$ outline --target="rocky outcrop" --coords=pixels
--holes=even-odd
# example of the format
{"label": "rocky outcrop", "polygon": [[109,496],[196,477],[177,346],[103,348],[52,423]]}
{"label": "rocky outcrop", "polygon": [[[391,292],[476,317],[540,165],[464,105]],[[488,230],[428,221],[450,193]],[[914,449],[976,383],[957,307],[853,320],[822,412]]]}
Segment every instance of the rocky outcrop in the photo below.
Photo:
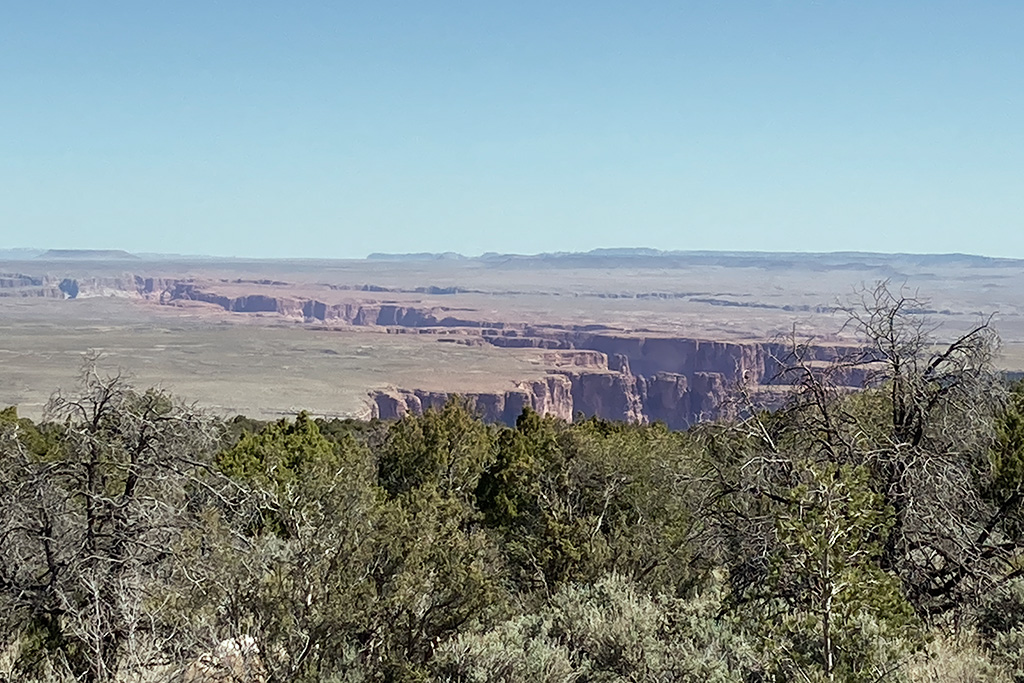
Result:
{"label": "rocky outcrop", "polygon": [[683,428],[694,422],[697,416],[693,406],[693,396],[690,391],[690,382],[687,376],[670,373],[659,373],[653,376],[640,378],[640,391],[646,415],[653,421],[662,421],[672,428]]}
{"label": "rocky outcrop", "polygon": [[[512,425],[526,406],[542,414],[552,415],[567,420],[573,420],[572,384],[568,377],[558,374],[552,374],[543,378],[515,383],[515,387],[503,392],[468,393],[460,394],[484,420]],[[425,410],[441,408],[455,394],[435,391],[392,389],[371,392],[373,417],[384,419],[399,419],[409,414],[422,414]]]}
{"label": "rocky outcrop", "polygon": [[0,297],[39,298],[54,298],[61,299],[66,297],[59,287],[59,280],[54,282],[51,278],[30,276],[19,273],[0,273]]}
{"label": "rocky outcrop", "polygon": [[[788,348],[781,343],[710,340],[612,329],[601,325],[534,325],[511,321],[486,321],[477,310],[421,303],[362,299],[367,291],[392,297],[396,294],[362,287],[359,295],[337,295],[337,289],[325,285],[317,296],[287,296],[289,284],[273,280],[205,280],[162,278],[133,275],[99,278],[35,277],[18,274],[0,275],[0,294],[62,297],[127,296],[178,306],[198,301],[234,313],[285,317],[330,328],[345,325],[382,328],[388,332],[437,335],[437,340],[465,344],[487,344],[499,348],[537,348],[541,376],[513,383],[508,389],[490,392],[459,392],[489,421],[512,424],[525,407],[570,420],[579,414],[632,422],[662,421],[672,428],[685,428],[699,421],[733,414],[739,407],[729,399],[741,385],[767,396],[765,389],[786,383],[781,374],[787,363]],[[372,411],[380,418],[395,418],[443,405],[452,392],[397,388],[372,393]],[[805,360],[824,365],[850,351],[847,346],[817,345],[805,349]],[[832,378],[845,386],[862,386],[867,379],[865,368],[847,368]],[[419,288],[436,296],[451,294],[447,288]]]}
{"label": "rocky outcrop", "polygon": [[751,342],[728,342],[672,337],[644,336],[582,333],[577,335],[573,342],[574,347],[597,350],[609,356],[626,359],[632,372],[642,376],[653,376],[659,373],[689,375],[697,371],[718,373],[729,381],[745,380],[754,383],[759,383],[777,373],[781,366],[778,359],[785,357],[784,349],[775,344]]}
{"label": "rocky outcrop", "polygon": [[[578,350],[553,350],[542,353],[540,357],[543,363],[554,368],[570,368],[602,372],[610,370],[617,372],[623,371],[621,367],[612,367],[606,355],[596,351],[584,349]],[[628,365],[624,371],[628,374]]]}
{"label": "rocky outcrop", "polygon": [[[512,425],[523,405],[568,419],[580,415],[639,423],[659,420],[674,429],[685,429],[701,421],[735,416],[748,407],[738,397],[740,386],[775,405],[785,396],[787,379],[782,372],[790,360],[786,345],[764,342],[726,342],[680,338],[578,333],[574,335],[558,335],[549,341],[557,348],[542,355],[551,375],[568,379],[569,393],[550,405],[537,398],[550,392],[528,393],[526,399],[516,403],[511,393],[467,395],[485,419]],[[438,392],[389,392],[375,397],[379,417],[394,417],[443,405],[449,394]],[[805,361],[826,367],[830,362],[854,351],[853,347],[822,345],[805,349]],[[868,381],[868,369],[862,366],[843,369],[831,378],[843,386],[860,387]],[[493,338],[539,340],[535,329],[530,337],[484,337],[489,343]]]}
{"label": "rocky outcrop", "polygon": [[37,276],[30,276],[19,274],[0,274],[0,296],[42,297],[49,298],[77,298],[110,297],[143,299],[156,298],[167,289],[173,287],[177,280],[161,278],[145,277],[128,273],[120,276],[96,277],[72,277],[55,275]]}
{"label": "rocky outcrop", "polygon": [[212,304],[220,307],[229,312],[248,313],[270,313],[290,317],[302,317],[305,302],[300,299],[262,294],[252,294],[233,297],[215,293],[198,288],[194,283],[178,281],[174,283],[161,293],[160,303],[169,303],[181,301],[194,301]]}
{"label": "rocky outcrop", "polygon": [[[634,422],[662,421],[673,428],[685,428],[702,420],[726,416],[737,409],[727,400],[738,386],[778,385],[789,352],[784,344],[764,342],[733,342],[653,335],[640,335],[600,328],[532,325],[474,320],[450,308],[406,305],[393,302],[353,301],[332,304],[316,299],[301,299],[258,294],[231,297],[201,288],[190,282],[177,282],[165,292],[164,301],[190,300],[214,304],[230,312],[276,314],[316,322],[385,328],[391,331],[436,334],[439,340],[489,344],[496,347],[545,349],[540,358],[550,373],[545,379],[519,383],[514,389],[498,392],[459,392],[489,421],[513,424],[524,406],[571,420],[576,414]],[[452,393],[417,389],[391,389],[372,393],[374,415],[387,419],[442,406]],[[821,362],[835,359],[848,350],[834,345],[807,348],[807,360]],[[864,372],[849,371],[843,381],[862,382]]]}
{"label": "rocky outcrop", "polygon": [[637,378],[631,374],[611,371],[601,372],[568,372],[564,375],[569,378],[572,386],[573,414],[582,414],[586,416],[596,416],[604,419],[639,423],[648,422],[637,386]]}
{"label": "rocky outcrop", "polygon": [[44,283],[43,278],[34,277],[17,273],[2,273],[0,276],[0,289],[10,289],[32,287],[41,287]]}

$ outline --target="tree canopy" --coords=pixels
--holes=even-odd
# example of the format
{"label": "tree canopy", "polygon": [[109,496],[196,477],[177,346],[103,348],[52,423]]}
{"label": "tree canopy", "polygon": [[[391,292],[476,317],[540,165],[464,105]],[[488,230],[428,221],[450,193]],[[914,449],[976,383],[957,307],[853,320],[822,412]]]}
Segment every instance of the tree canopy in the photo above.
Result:
{"label": "tree canopy", "polygon": [[[324,420],[304,414],[267,423],[240,418],[220,421],[160,390],[140,390],[88,363],[76,391],[56,394],[40,424],[0,410],[0,678],[30,681],[628,681],[813,681],[954,680],[1024,681],[1024,385],[1006,386],[991,364],[996,338],[984,323],[941,345],[921,323],[913,300],[882,286],[849,318],[864,340],[862,351],[827,368],[804,360],[798,343],[783,364],[793,390],[783,407],[674,433],[663,425],[622,424],[593,419],[569,423],[525,410],[513,427],[484,424],[462,400],[393,422]],[[867,368],[868,384],[856,393],[831,380],[852,367]]]}

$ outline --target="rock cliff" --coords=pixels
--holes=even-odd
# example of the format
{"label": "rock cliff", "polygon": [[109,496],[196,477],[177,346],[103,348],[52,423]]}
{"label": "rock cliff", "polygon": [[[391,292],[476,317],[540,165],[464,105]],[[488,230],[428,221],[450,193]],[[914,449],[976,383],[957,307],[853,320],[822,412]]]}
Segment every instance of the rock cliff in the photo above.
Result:
{"label": "rock cliff", "polygon": [[179,281],[175,279],[145,277],[129,273],[118,276],[90,277],[54,275],[32,276],[16,274],[0,274],[0,296],[36,297],[51,298],[75,298],[108,297],[146,299],[159,297],[167,290],[172,289]]}
{"label": "rock cliff", "polygon": [[[526,406],[542,414],[552,415],[567,420],[573,420],[573,407],[572,384],[569,378],[560,374],[551,374],[540,379],[516,382],[514,387],[503,392],[471,393],[461,394],[486,421],[512,425]],[[370,393],[373,401],[372,416],[382,419],[397,419],[409,414],[419,414],[428,409],[442,407],[454,393],[394,388]]]}
{"label": "rock cliff", "polygon": [[[763,391],[781,383],[779,376],[789,354],[785,344],[763,341],[723,341],[614,329],[598,325],[545,325],[489,320],[483,311],[410,301],[375,300],[367,297],[396,295],[367,288],[343,291],[327,286],[290,289],[287,283],[267,280],[203,280],[146,276],[84,277],[34,276],[0,273],[0,296],[47,296],[61,298],[120,296],[153,301],[166,305],[208,304],[232,313],[283,317],[334,328],[341,326],[377,327],[390,332],[436,335],[440,341],[490,345],[499,348],[538,348],[539,365],[537,376],[510,383],[508,389],[492,392],[433,391],[395,387],[370,393],[372,414],[388,420],[442,405],[452,393],[461,393],[487,420],[512,424],[525,406],[569,420],[580,414],[630,422],[662,421],[672,428],[685,428],[701,420],[729,415],[737,409],[729,399],[740,385]],[[824,344],[807,348],[807,360],[824,364],[851,351],[850,347]],[[866,378],[863,368],[853,368],[838,378],[844,386],[862,386]]]}
{"label": "rock cliff", "polygon": [[[549,367],[548,382],[558,375],[568,382],[568,390],[550,405],[538,397],[550,396],[550,391],[529,392],[523,405],[568,419],[579,414],[640,423],[659,420],[674,429],[683,429],[703,420],[734,416],[743,409],[738,400],[738,389],[742,386],[777,403],[786,390],[782,371],[791,358],[785,344],[770,342],[731,342],[622,334],[554,331],[547,339],[535,328],[528,337],[513,333],[482,336],[485,341],[504,348],[525,347],[553,349],[542,356]],[[376,399],[378,417],[389,418],[443,404],[449,395],[432,391],[424,402],[424,392],[400,392],[401,396],[417,396],[420,400],[397,400],[394,390]],[[519,413],[510,403],[511,391],[504,394],[470,395],[471,401],[487,420],[512,424]],[[853,352],[853,347],[829,344],[807,348],[807,360],[824,364]],[[832,377],[844,386],[861,387],[867,380],[866,368],[852,368]]]}
{"label": "rock cliff", "polygon": [[[477,311],[379,301],[351,300],[340,302],[250,294],[239,296],[221,295],[191,283],[178,283],[166,291],[163,301],[192,300],[215,304],[230,312],[268,313],[301,318],[310,322],[381,327],[398,332],[406,331],[442,335],[439,339],[453,341],[452,333],[500,348],[531,348],[548,350],[541,355],[547,374],[542,378],[520,382],[506,391],[483,393],[396,388],[371,392],[374,416],[389,419],[443,405],[450,395],[460,392],[486,420],[512,424],[524,406],[569,420],[578,414],[632,422],[661,421],[679,430],[699,421],[734,414],[738,407],[729,400],[739,386],[762,387],[777,385],[790,353],[785,343],[720,341],[651,334],[639,334],[601,327],[544,325],[481,320]],[[807,361],[828,362],[852,350],[847,346],[821,345],[807,348]],[[852,371],[840,380],[858,387],[864,380],[863,372]]]}

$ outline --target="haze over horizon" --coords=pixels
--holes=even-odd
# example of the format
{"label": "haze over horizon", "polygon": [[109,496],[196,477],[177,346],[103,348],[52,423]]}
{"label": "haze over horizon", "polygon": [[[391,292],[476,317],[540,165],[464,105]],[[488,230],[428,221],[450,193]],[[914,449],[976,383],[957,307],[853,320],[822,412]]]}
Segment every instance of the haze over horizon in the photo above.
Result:
{"label": "haze over horizon", "polygon": [[230,1],[157,7],[128,3],[26,3],[5,8],[0,26],[0,69],[6,94],[0,124],[0,247],[83,248],[220,256],[360,258],[372,252],[540,253],[614,247],[729,251],[959,253],[1024,259],[1024,135],[1019,124],[1024,102],[1024,48],[1019,40],[1024,4],[735,2],[723,7],[654,2],[630,5],[526,2],[508,6],[457,3],[305,3],[298,8],[275,3]]}
{"label": "haze over horizon", "polygon": [[723,249],[699,250],[666,250],[650,247],[605,247],[583,250],[526,253],[522,252],[495,252],[465,253],[452,251],[440,252],[376,252],[342,257],[307,255],[275,256],[271,255],[238,256],[172,252],[131,252],[117,248],[99,249],[85,247],[68,249],[57,247],[47,248],[0,245],[0,261],[41,260],[83,260],[98,259],[110,261],[121,259],[179,259],[259,261],[307,261],[330,260],[376,261],[385,260],[419,261],[446,260],[484,261],[509,257],[526,260],[537,259],[592,257],[596,264],[608,258],[648,258],[653,267],[663,258],[699,258],[720,256],[727,261],[732,258],[761,257],[770,258],[803,257],[810,259],[837,257],[898,259],[902,257],[924,257],[930,259],[967,259],[1024,261],[1020,258],[963,252],[891,252],[868,250],[840,250],[825,252],[802,251]]}

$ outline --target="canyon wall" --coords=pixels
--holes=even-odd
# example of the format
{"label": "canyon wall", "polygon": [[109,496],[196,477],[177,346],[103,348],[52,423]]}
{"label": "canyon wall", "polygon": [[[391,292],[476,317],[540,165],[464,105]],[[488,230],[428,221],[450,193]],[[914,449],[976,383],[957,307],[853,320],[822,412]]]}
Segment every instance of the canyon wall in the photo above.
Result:
{"label": "canyon wall", "polygon": [[[574,418],[573,384],[567,376],[559,374],[551,374],[540,379],[515,382],[515,386],[507,391],[480,393],[469,392],[460,394],[486,421],[512,425],[526,406],[539,413],[551,415],[570,421]],[[407,414],[419,414],[428,409],[439,409],[452,397],[449,393],[420,390],[390,389],[371,393],[374,403],[373,416],[385,419],[401,418]]]}
{"label": "canyon wall", "polygon": [[[556,367],[547,370],[547,382],[519,383],[516,388],[502,393],[462,394],[490,421],[513,424],[523,405],[567,419],[580,415],[605,419],[641,423],[660,421],[674,429],[684,429],[701,421],[734,416],[747,407],[740,399],[740,387],[776,405],[788,389],[773,372],[780,372],[784,358],[776,344],[750,342],[736,343],[680,339],[656,339],[655,347],[665,347],[670,340],[680,353],[690,351],[687,362],[678,361],[668,365],[672,371],[661,371],[649,358],[645,367],[651,374],[633,373],[625,359],[609,362],[603,353],[601,363],[577,369]],[[372,393],[374,416],[388,420],[442,405],[450,394],[408,390],[387,390]],[[815,350],[820,360],[833,360],[852,349],[827,345]],[[851,388],[863,386],[865,370],[841,374],[838,379]],[[621,345],[641,349],[651,338],[624,338]],[[560,387],[556,393],[550,390],[551,379],[556,377]],[[715,353],[702,354],[698,349],[703,346],[710,346]],[[525,390],[526,400],[516,399]]]}
{"label": "canyon wall", "polygon": [[[407,305],[384,301],[353,301],[337,302],[263,295],[224,296],[183,281],[161,296],[164,304],[182,300],[203,301],[233,312],[272,313],[320,323],[384,327],[390,330],[449,335],[456,332],[465,343],[484,343],[501,348],[545,348],[546,377],[518,383],[502,392],[442,392],[411,388],[395,388],[371,392],[372,414],[385,420],[443,405],[451,394],[459,393],[487,420],[512,425],[524,406],[569,420],[579,415],[634,422],[662,421],[675,430],[685,428],[699,421],[732,415],[738,409],[730,401],[741,385],[752,387],[776,385],[790,354],[787,344],[775,342],[732,342],[634,333],[597,326],[534,325],[473,318],[473,311],[437,306]],[[851,352],[850,346],[820,345],[806,348],[806,361],[828,362]],[[841,380],[857,387],[864,377],[851,373]]]}
{"label": "canyon wall", "polygon": [[66,299],[100,297],[108,297],[149,299],[167,295],[180,281],[176,278],[146,277],[129,273],[120,276],[74,277],[56,276],[52,275],[32,276],[20,273],[0,273],[0,297],[33,297]]}
{"label": "canyon wall", "polygon": [[[142,299],[169,306],[202,303],[233,313],[269,315],[331,326],[379,327],[395,333],[435,334],[441,340],[506,348],[532,348],[540,350],[542,365],[537,377],[509,381],[508,389],[490,392],[430,391],[399,386],[370,393],[372,415],[388,420],[443,405],[451,394],[459,393],[488,421],[512,424],[525,407],[571,421],[579,414],[629,422],[661,421],[678,430],[702,420],[728,416],[736,411],[734,398],[740,386],[755,389],[779,385],[779,375],[789,358],[788,345],[778,342],[709,340],[614,329],[599,325],[540,325],[521,322],[487,320],[481,310],[363,299],[370,290],[340,293],[334,288],[321,298],[301,295],[302,290],[277,281],[201,280],[133,275],[81,278],[0,274],[0,296],[43,296],[61,298],[115,296]],[[823,364],[851,353],[853,347],[823,344],[806,348],[805,360]],[[838,380],[847,386],[861,386],[865,379],[863,369],[853,369]]]}

